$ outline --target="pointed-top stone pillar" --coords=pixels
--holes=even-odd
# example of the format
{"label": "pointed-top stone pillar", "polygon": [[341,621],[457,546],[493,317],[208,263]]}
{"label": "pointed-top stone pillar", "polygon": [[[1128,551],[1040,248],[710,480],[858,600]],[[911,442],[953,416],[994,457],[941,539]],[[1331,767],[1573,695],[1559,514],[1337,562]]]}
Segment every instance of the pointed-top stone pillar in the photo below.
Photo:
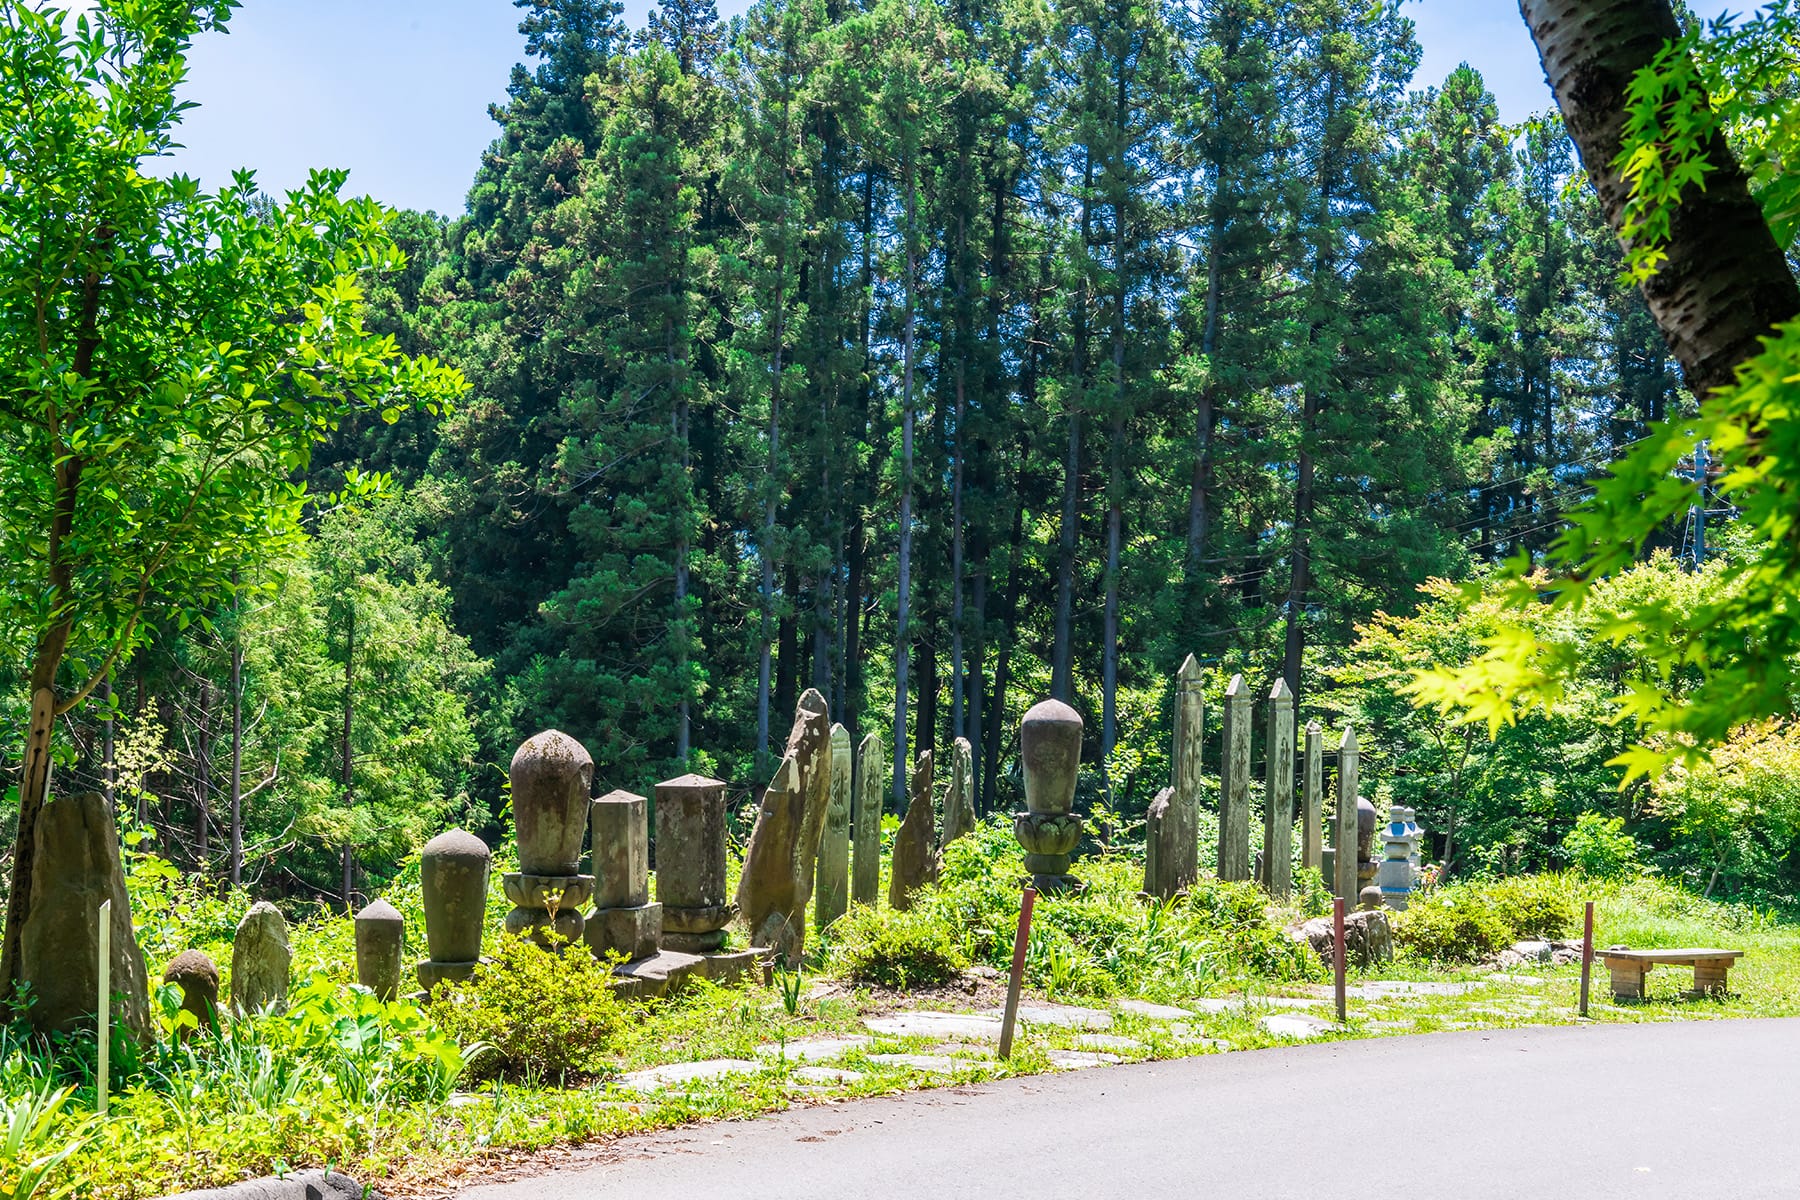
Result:
{"label": "pointed-top stone pillar", "polygon": [[1334,895],[1344,900],[1347,908],[1356,907],[1359,896],[1358,869],[1358,751],[1354,727],[1346,727],[1342,736],[1338,758],[1335,810],[1334,875],[1333,887]]}
{"label": "pointed-top stone pillar", "polygon": [[914,894],[937,879],[940,861],[934,846],[936,819],[933,792],[933,753],[924,749],[917,754],[910,780],[908,809],[894,838],[889,893],[889,906],[901,912],[911,908]]}
{"label": "pointed-top stone pillar", "polygon": [[886,769],[882,744],[878,734],[868,734],[859,748],[855,784],[855,802],[852,816],[854,848],[852,898],[854,903],[873,907],[878,906],[881,851],[881,826],[885,789]]}
{"label": "pointed-top stone pillar", "polygon": [[1273,897],[1285,898],[1292,892],[1292,847],[1294,808],[1294,699],[1285,679],[1277,678],[1269,696],[1265,747],[1266,777],[1263,884]]}
{"label": "pointed-top stone pillar", "polygon": [[726,807],[726,783],[691,773],[655,785],[655,851],[658,900],[662,903],[662,945],[667,949],[688,953],[711,953],[723,947],[726,927],[738,910],[728,899]]}
{"label": "pointed-top stone pillar", "polygon": [[[1320,869],[1322,865],[1323,840],[1322,836],[1323,746],[1323,731],[1315,719],[1307,724],[1304,738],[1301,827],[1302,831],[1302,866],[1309,869]],[[1334,881],[1326,880],[1328,887]]]}
{"label": "pointed-top stone pillar", "polygon": [[1219,832],[1217,874],[1220,880],[1239,881],[1251,879],[1251,862],[1249,844],[1249,802],[1252,730],[1251,695],[1242,675],[1233,675],[1226,690],[1223,717],[1223,738],[1219,808]]}
{"label": "pointed-top stone pillar", "polygon": [[780,947],[790,965],[797,966],[802,958],[808,906],[814,889],[817,856],[829,806],[830,788],[829,724],[823,695],[810,688],[800,697],[778,778],[765,793],[746,855],[737,901],[755,947]]}
{"label": "pointed-top stone pillar", "polygon": [[959,837],[973,831],[976,821],[973,798],[973,768],[972,747],[967,739],[959,737],[953,743],[949,789],[946,795],[940,849]]}
{"label": "pointed-top stone pillar", "polygon": [[1072,812],[1078,778],[1083,725],[1080,715],[1068,704],[1048,699],[1028,710],[1021,724],[1020,737],[1027,810],[1014,816],[1014,835],[1026,851],[1025,865],[1040,893],[1079,888],[1080,882],[1068,874],[1071,856],[1081,837],[1082,820]]}
{"label": "pointed-top stone pillar", "polygon": [[1203,780],[1202,759],[1205,729],[1204,672],[1195,657],[1190,653],[1179,667],[1176,682],[1172,791],[1162,842],[1165,853],[1159,863],[1160,885],[1158,895],[1166,899],[1191,886],[1198,876],[1198,830]]}
{"label": "pointed-top stone pillar", "polygon": [[830,730],[830,768],[829,801],[824,831],[819,848],[815,894],[815,924],[821,931],[847,912],[849,900],[850,826],[853,765],[849,732],[842,724],[833,724]]}

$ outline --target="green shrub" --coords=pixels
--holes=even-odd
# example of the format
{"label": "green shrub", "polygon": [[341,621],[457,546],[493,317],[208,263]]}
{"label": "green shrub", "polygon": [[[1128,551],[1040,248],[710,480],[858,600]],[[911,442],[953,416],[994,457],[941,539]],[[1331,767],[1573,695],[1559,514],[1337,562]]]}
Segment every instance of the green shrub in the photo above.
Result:
{"label": "green shrub", "polygon": [[477,1075],[560,1080],[598,1074],[608,1066],[608,1053],[625,1020],[625,1008],[615,996],[608,967],[596,961],[584,946],[573,946],[558,956],[523,937],[505,936],[493,961],[484,964],[466,985],[438,988],[428,1008],[433,1018],[459,1042],[482,1044],[469,1050],[471,1068]]}
{"label": "green shrub", "polygon": [[1491,898],[1473,887],[1450,887],[1420,898],[1399,914],[1395,936],[1400,946],[1418,957],[1439,962],[1474,962],[1486,957],[1512,941],[1511,930],[1497,911]]}
{"label": "green shrub", "polygon": [[1578,816],[1575,827],[1562,840],[1561,849],[1571,867],[1590,878],[1605,879],[1624,877],[1638,873],[1638,846],[1635,839],[1623,831],[1623,818],[1606,818],[1597,813],[1585,812]]}
{"label": "green shrub", "polygon": [[1481,889],[1496,914],[1510,932],[1511,940],[1561,938],[1576,932],[1577,908],[1562,877],[1551,875],[1509,877],[1487,885]]}
{"label": "green shrub", "polygon": [[899,912],[858,907],[834,925],[831,953],[834,969],[854,981],[898,990],[941,984],[955,978],[967,964],[948,927],[922,912]]}

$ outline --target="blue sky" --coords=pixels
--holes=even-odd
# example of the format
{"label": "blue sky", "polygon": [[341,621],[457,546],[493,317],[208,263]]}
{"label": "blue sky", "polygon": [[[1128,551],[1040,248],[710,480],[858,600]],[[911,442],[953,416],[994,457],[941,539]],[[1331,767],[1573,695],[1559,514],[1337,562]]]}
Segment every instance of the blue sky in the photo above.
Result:
{"label": "blue sky", "polygon": [[[184,120],[177,167],[216,187],[237,167],[254,168],[263,187],[276,192],[297,185],[314,166],[349,168],[351,188],[396,206],[458,213],[482,151],[495,134],[486,106],[502,97],[510,68],[522,55],[517,12],[508,0],[246,0],[226,36],[206,36],[194,49],[187,97],[201,105]],[[1511,0],[1412,0],[1405,8],[1417,25],[1424,58],[1414,86],[1438,82],[1462,60],[1481,70],[1509,122],[1551,106],[1533,46]],[[628,20],[640,25],[650,0],[626,0]],[[741,12],[746,0],[719,0],[721,14]]]}

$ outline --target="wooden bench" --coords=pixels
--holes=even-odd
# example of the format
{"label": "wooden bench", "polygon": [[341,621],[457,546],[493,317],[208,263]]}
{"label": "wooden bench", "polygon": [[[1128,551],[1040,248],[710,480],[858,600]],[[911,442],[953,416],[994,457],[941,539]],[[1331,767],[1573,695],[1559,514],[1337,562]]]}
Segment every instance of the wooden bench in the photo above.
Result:
{"label": "wooden bench", "polygon": [[1694,972],[1694,988],[1685,994],[1692,997],[1724,994],[1727,990],[1728,972],[1734,960],[1743,957],[1744,951],[1716,949],[1666,949],[1634,950],[1621,947],[1608,947],[1594,952],[1604,960],[1610,972],[1612,992],[1617,999],[1643,999],[1645,976],[1656,965],[1676,965],[1693,967]]}

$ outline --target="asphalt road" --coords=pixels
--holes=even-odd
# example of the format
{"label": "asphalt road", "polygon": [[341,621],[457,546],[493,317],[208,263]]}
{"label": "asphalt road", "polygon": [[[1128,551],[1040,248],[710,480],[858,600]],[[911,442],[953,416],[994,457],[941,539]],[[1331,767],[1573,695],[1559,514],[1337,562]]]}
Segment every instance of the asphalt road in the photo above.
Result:
{"label": "asphalt road", "polygon": [[712,1124],[612,1142],[585,1164],[461,1192],[463,1200],[777,1200],[956,1200],[963,1197],[1030,1197],[1330,1200],[1406,1196],[1504,1200],[1625,1197],[1800,1198],[1800,1020],[1716,1021],[1479,1031],[1307,1045],[1073,1072],[788,1111],[756,1121]]}

